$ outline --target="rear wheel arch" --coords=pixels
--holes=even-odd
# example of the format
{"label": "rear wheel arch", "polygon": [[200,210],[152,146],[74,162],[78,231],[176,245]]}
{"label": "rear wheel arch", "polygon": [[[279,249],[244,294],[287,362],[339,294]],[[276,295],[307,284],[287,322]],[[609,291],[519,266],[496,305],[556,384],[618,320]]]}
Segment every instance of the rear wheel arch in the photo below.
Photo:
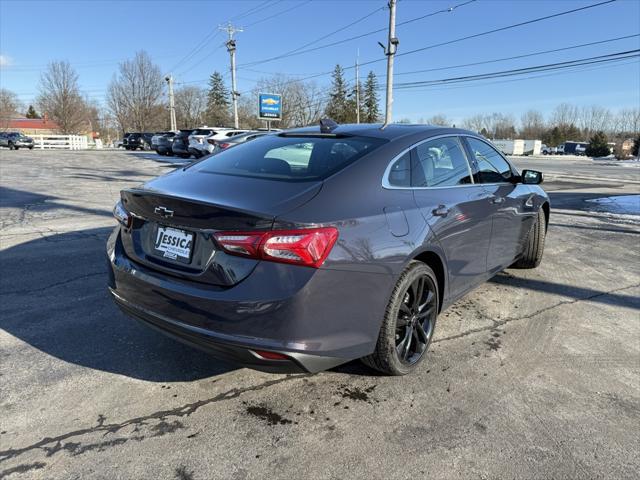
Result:
{"label": "rear wheel arch", "polygon": [[446,277],[444,263],[440,255],[433,251],[429,250],[420,253],[413,258],[413,260],[421,262],[430,267],[433,271],[435,273],[438,285],[439,301],[439,311],[441,311],[443,306],[444,294],[446,283]]}

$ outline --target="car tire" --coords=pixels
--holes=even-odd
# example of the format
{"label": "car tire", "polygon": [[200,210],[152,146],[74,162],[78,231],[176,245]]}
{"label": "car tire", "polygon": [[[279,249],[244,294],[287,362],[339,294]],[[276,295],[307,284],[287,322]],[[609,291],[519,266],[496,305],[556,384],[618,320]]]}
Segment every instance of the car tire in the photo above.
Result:
{"label": "car tire", "polygon": [[15,150],[16,148],[14,144],[10,142],[9,141],[8,146],[9,150]]}
{"label": "car tire", "polygon": [[538,212],[537,217],[529,232],[521,258],[514,264],[514,268],[529,269],[536,268],[541,262],[543,255],[546,232],[546,219],[544,211],[541,208]]}
{"label": "car tire", "polygon": [[[434,334],[439,305],[438,282],[432,269],[422,262],[412,261],[400,276],[394,288],[387,306],[374,352],[361,360],[368,366],[388,375],[405,375],[413,371],[423,361]],[[421,294],[420,285],[423,285]]]}
{"label": "car tire", "polygon": [[29,150],[33,150],[33,148],[35,147],[31,146],[27,148],[29,148]]}

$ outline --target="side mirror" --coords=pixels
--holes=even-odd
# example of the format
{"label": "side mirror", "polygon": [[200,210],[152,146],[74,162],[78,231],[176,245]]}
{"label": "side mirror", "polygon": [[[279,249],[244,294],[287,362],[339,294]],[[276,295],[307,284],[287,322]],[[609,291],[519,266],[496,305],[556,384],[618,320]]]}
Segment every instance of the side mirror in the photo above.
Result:
{"label": "side mirror", "polygon": [[538,171],[532,170],[523,170],[521,174],[522,184],[540,184],[544,181],[543,173]]}

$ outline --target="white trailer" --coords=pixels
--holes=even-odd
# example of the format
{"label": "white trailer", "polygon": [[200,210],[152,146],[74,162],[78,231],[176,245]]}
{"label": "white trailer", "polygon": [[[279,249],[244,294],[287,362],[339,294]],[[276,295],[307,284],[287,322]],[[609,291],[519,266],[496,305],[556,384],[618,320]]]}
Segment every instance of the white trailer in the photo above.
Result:
{"label": "white trailer", "polygon": [[524,155],[524,140],[493,140],[493,144],[505,155]]}
{"label": "white trailer", "polygon": [[542,150],[542,144],[541,140],[524,140],[524,150],[523,155],[540,155]]}

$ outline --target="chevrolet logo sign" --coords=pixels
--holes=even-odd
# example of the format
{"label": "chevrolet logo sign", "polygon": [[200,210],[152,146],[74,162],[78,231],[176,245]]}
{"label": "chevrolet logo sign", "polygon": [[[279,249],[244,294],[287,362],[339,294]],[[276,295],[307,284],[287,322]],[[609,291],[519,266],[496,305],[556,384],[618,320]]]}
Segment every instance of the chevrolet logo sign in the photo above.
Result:
{"label": "chevrolet logo sign", "polygon": [[173,217],[174,213],[174,211],[162,206],[159,206],[154,209],[154,213],[164,218],[168,218]]}

